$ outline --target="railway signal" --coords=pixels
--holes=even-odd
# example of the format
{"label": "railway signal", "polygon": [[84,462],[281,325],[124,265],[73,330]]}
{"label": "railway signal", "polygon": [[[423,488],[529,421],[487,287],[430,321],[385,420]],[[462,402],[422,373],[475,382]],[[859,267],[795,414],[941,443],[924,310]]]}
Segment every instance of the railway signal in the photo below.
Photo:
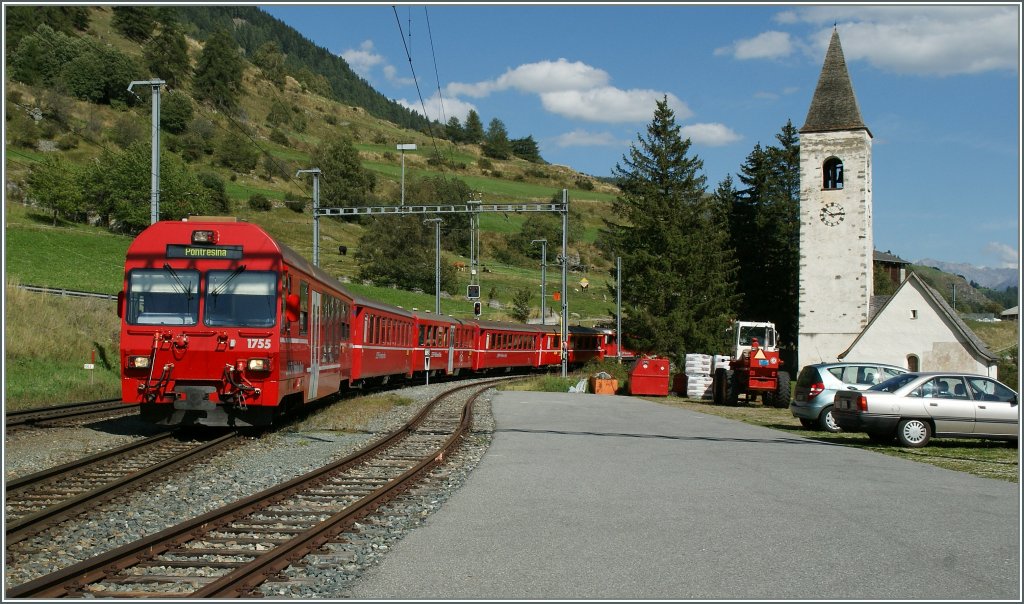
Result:
{"label": "railway signal", "polygon": [[474,302],[474,315],[478,318],[481,314],[481,302],[477,301],[478,302]]}

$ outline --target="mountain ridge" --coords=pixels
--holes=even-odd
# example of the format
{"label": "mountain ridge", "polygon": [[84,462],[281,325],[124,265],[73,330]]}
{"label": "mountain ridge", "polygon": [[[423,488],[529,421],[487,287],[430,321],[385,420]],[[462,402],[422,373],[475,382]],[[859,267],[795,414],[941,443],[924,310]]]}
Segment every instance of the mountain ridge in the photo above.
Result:
{"label": "mountain ridge", "polygon": [[967,263],[948,262],[929,258],[923,258],[914,263],[920,265],[934,267],[944,272],[962,276],[969,281],[990,289],[1001,290],[1011,287],[1019,287],[1020,271],[1016,268],[997,268],[981,267]]}

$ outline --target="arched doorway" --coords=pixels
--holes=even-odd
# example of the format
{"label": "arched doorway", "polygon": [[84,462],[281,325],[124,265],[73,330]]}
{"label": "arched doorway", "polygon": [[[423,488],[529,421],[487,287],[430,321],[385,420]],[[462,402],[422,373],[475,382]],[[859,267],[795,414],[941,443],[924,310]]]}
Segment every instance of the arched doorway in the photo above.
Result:
{"label": "arched doorway", "polygon": [[915,372],[919,371],[919,356],[912,354],[907,355],[907,364],[909,372]]}

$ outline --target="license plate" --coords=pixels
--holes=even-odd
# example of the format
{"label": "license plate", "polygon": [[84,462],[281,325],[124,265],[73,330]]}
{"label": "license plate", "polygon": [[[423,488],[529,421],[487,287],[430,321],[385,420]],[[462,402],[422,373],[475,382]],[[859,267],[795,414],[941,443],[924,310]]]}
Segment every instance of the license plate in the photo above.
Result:
{"label": "license plate", "polygon": [[795,400],[799,402],[805,402],[806,400],[806,395],[801,393],[797,393],[795,396]]}

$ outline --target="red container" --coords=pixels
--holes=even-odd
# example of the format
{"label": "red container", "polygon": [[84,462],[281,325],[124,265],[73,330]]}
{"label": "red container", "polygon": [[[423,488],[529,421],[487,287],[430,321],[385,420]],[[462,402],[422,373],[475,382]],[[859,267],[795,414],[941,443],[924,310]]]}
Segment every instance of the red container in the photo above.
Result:
{"label": "red container", "polygon": [[630,373],[629,385],[630,395],[667,396],[669,391],[670,368],[669,359],[649,358],[642,358],[637,360]]}

